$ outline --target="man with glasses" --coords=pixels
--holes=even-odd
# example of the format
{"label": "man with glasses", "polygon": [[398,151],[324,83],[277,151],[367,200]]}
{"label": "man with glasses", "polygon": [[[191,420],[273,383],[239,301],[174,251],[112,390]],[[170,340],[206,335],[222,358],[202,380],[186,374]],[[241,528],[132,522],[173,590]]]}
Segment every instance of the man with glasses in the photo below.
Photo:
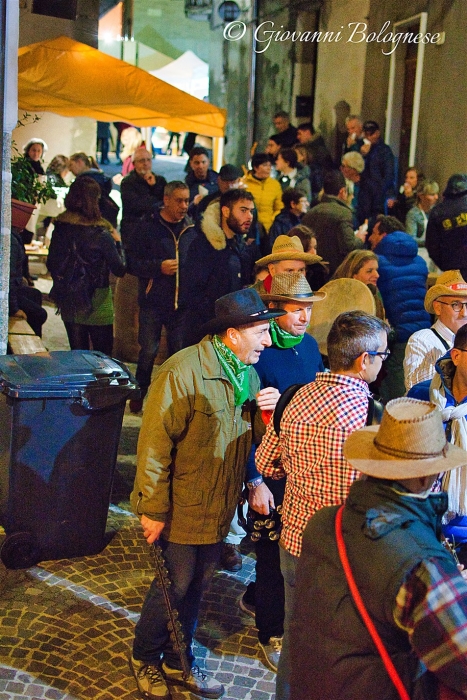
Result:
{"label": "man with glasses", "polygon": [[436,316],[436,321],[431,328],[418,331],[409,338],[405,352],[404,367],[404,378],[407,391],[414,385],[425,380],[430,380],[435,372],[435,364],[439,358],[452,348],[456,332],[467,323],[467,283],[459,270],[448,270],[439,276],[435,285],[428,290],[425,297],[425,308],[427,312]]}
{"label": "man with glasses", "polygon": [[134,228],[141,223],[141,219],[144,215],[152,213],[156,205],[162,204],[166,182],[165,178],[152,172],[152,156],[146,148],[137,148],[132,158],[135,169],[121,181],[120,188],[123,208],[121,230],[122,238],[125,238],[126,229]]}
{"label": "man with glasses", "polygon": [[[453,340],[453,347],[436,361],[433,379],[423,381],[413,386],[408,393],[409,397],[432,402],[441,410],[448,441],[463,449],[467,449],[467,324],[464,322],[457,331]],[[461,546],[461,562],[466,564],[467,540],[467,467],[462,467],[451,474],[450,478],[443,478],[442,487],[448,494],[448,520],[443,526],[443,532],[446,537],[451,538],[457,547]],[[445,303],[451,305],[464,304],[462,313],[467,313],[467,299],[458,299]]]}
{"label": "man with glasses", "polygon": [[387,343],[388,326],[378,318],[358,311],[341,313],[332,325],[327,341],[330,373],[318,372],[315,380],[299,390],[285,409],[281,422],[280,440],[275,432],[273,422],[269,423],[266,433],[256,452],[256,465],[261,475],[277,479],[287,476],[282,515],[283,526],[280,544],[281,569],[285,586],[285,609],[284,634],[276,684],[276,700],[286,700],[289,696],[289,654],[288,631],[293,608],[296,563],[300,555],[302,533],[310,517],[324,506],[339,504],[345,500],[350,486],[357,474],[344,457],[342,450],[344,441],[349,434],[365,425],[367,420],[370,394],[368,385],[376,379],[383,361],[389,354]]}

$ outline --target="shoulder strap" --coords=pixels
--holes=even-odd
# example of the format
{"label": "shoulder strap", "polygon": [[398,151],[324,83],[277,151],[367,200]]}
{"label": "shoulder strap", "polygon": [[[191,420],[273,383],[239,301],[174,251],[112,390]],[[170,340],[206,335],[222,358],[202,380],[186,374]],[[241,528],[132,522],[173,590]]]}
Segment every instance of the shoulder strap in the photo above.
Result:
{"label": "shoulder strap", "polygon": [[351,570],[343,537],[342,528],[342,520],[344,505],[342,505],[337,512],[335,523],[335,531],[339,555],[351,594],[355,604],[381,657],[390,678],[399,694],[400,700],[411,700],[394,665],[366,609],[361,597]]}
{"label": "shoulder strap", "polygon": [[441,336],[439,332],[437,331],[432,327],[430,329],[438,338],[440,340],[444,347],[447,351],[450,350],[450,346],[445,339]]}
{"label": "shoulder strap", "polygon": [[294,396],[299,389],[305,385],[302,383],[298,383],[290,386],[282,393],[278,401],[274,410],[273,419],[273,424],[275,433],[279,438],[280,432],[280,424],[283,412]]}

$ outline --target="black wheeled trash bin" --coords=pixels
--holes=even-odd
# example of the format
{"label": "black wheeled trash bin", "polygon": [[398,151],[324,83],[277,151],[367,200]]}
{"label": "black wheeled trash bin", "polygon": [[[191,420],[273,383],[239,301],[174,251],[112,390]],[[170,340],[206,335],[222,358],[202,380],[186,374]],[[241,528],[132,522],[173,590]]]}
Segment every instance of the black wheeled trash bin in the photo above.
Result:
{"label": "black wheeled trash bin", "polygon": [[138,388],[132,375],[125,366],[99,352],[74,350],[28,355],[0,356],[0,521],[7,535],[0,553],[3,563],[9,568],[25,568],[45,560],[91,555],[102,551],[106,544],[105,529],[126,399],[138,396]]}

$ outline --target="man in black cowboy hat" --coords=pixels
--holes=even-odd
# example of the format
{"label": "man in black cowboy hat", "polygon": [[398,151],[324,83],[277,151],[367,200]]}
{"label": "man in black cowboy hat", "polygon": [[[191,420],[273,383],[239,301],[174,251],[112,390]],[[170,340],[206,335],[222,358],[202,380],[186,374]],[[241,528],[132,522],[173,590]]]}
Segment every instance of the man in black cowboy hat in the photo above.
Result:
{"label": "man in black cowboy hat", "polygon": [[140,692],[146,698],[170,698],[167,684],[183,685],[195,694],[210,698],[221,697],[224,687],[214,679],[201,672],[194,662],[191,644],[196,626],[201,595],[216,567],[222,544],[238,502],[252,440],[253,409],[273,410],[278,397],[278,391],[269,387],[259,392],[259,380],[253,368],[264,348],[270,346],[269,319],[284,315],[283,310],[266,308],[255,290],[248,288],[229,294],[216,301],[214,319],[205,325],[206,337],[199,343],[175,354],[164,363],[151,386],[138,443],[138,461],[132,504],[141,521],[145,538],[149,544],[159,540],[172,584],[173,603],[177,607],[185,638],[187,662],[192,669],[188,679],[183,678],[181,659],[170,642],[163,595],[155,580],[149,589],[137,627],[130,664]]}
{"label": "man in black cowboy hat", "polygon": [[[430,492],[439,472],[451,473],[467,464],[467,453],[458,447],[447,445],[440,411],[431,403],[402,398],[387,403],[380,427],[372,426],[353,432],[344,443],[344,454],[351,466],[366,476],[352,484],[345,506],[325,507],[313,515],[304,531],[302,552],[297,568],[294,617],[291,624],[290,639],[294,653],[291,659],[291,700],[399,698],[425,698],[467,698],[467,583],[459,572],[454,556],[440,543],[441,519],[447,507],[447,494]],[[380,652],[386,651],[393,666],[390,674]],[[372,623],[384,647],[377,650],[377,638],[368,630]],[[351,577],[365,607],[357,605]],[[438,695],[438,682],[448,687]]]}

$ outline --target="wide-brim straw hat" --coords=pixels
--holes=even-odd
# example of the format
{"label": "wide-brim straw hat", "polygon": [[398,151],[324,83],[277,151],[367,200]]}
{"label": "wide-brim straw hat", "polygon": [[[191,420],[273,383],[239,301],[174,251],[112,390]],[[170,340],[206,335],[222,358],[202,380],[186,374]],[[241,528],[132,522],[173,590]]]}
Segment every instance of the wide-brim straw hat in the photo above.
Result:
{"label": "wide-brim straw hat", "polygon": [[448,270],[440,275],[436,280],[436,284],[431,287],[426,293],[424,305],[427,312],[431,314],[435,313],[432,303],[442,296],[450,296],[467,297],[467,283],[462,276],[460,270]]}
{"label": "wide-brim straw hat", "polygon": [[225,330],[228,328],[235,328],[253,323],[262,323],[269,320],[286,314],[286,311],[279,309],[268,309],[264,304],[256,290],[251,287],[230,293],[216,300],[215,305],[215,317],[203,325],[201,329],[204,334],[214,334]]}
{"label": "wide-brim straw hat", "polygon": [[304,261],[307,265],[323,261],[320,256],[304,252],[303,245],[298,236],[279,235],[274,242],[271,254],[264,257],[256,261],[256,265],[263,266],[275,262],[286,260],[299,260]]}
{"label": "wide-brim straw hat", "polygon": [[326,294],[324,302],[314,307],[309,326],[307,331],[316,339],[321,354],[327,355],[327,338],[330,330],[336,318],[342,313],[356,310],[375,315],[376,311],[376,306],[374,297],[367,285],[358,280],[349,278],[340,278],[327,283],[317,292]]}
{"label": "wide-brim straw hat", "polygon": [[356,431],[349,436],[343,445],[344,456],[354,468],[364,474],[383,479],[407,479],[432,475],[467,465],[467,452],[447,442],[443,425],[441,413],[435,404],[405,397],[389,401],[385,408],[380,426],[370,426]]}
{"label": "wide-brim straw hat", "polygon": [[288,302],[311,303],[325,299],[327,293],[321,292],[313,292],[305,276],[299,272],[291,273],[279,273],[272,278],[271,288],[270,293],[260,293],[261,299],[266,303],[271,301]]}

